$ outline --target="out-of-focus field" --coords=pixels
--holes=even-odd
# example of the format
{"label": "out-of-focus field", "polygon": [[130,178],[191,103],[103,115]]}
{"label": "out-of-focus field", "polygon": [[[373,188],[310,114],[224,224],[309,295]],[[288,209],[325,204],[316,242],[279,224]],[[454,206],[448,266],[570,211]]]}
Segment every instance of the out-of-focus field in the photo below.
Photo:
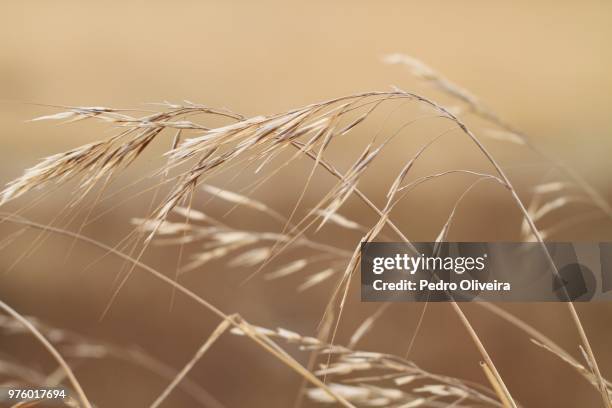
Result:
{"label": "out-of-focus field", "polygon": [[[532,136],[536,144],[577,171],[612,202],[610,155],[612,148],[612,47],[612,4],[594,1],[570,2],[411,1],[263,2],[155,1],[143,2],[5,1],[0,6],[0,183],[7,183],[40,158],[110,135],[108,128],[88,123],[25,122],[34,117],[56,111],[36,104],[149,108],[145,103],[187,100],[232,110],[250,116],[275,113],[328,98],[363,91],[388,89],[392,85],[422,93],[446,104],[448,99],[414,79],[403,67],[382,64],[382,56],[399,51],[418,57],[483,99],[502,116]],[[50,236],[31,254],[15,263],[38,235],[33,232],[0,251],[0,298],[25,314],[38,316],[55,325],[119,344],[137,344],[171,365],[181,368],[217,323],[214,317],[179,296],[170,312],[171,291],[137,271],[127,283],[107,317],[98,320],[112,293],[121,263],[109,256],[90,266],[102,253],[66,239]],[[515,397],[530,407],[596,407],[600,397],[573,370],[533,344],[525,336],[472,304],[464,306]],[[303,294],[294,293],[299,280],[267,282],[257,278],[242,286],[249,271],[228,270],[221,261],[185,276],[182,283],[227,312],[239,312],[253,323],[313,334],[333,287],[328,283]],[[197,366],[191,376],[229,407],[291,407],[301,379],[244,339],[226,335]],[[429,370],[484,382],[477,351],[447,304],[430,305],[410,358]],[[147,406],[165,386],[167,382],[118,363],[101,363],[76,369],[92,399],[102,407]],[[464,205],[450,238],[458,240],[515,240],[521,218],[503,190],[481,187]],[[408,238],[433,241],[461,189],[452,181],[423,189],[397,216]],[[422,305],[400,304],[392,306],[362,346],[367,349],[403,354],[417,323]],[[578,339],[564,305],[504,305],[578,355]],[[577,305],[605,376],[612,378],[612,305],[587,304]],[[82,232],[113,246],[130,231],[129,218],[146,215],[151,195],[128,201]],[[535,157],[510,144],[486,141],[529,199],[528,183],[537,183],[548,174]],[[418,170],[422,174],[439,166],[478,167],[473,146],[451,138],[426,157]],[[279,211],[289,213],[303,182],[289,173],[262,187],[257,196]],[[378,173],[387,183],[401,165],[435,130],[417,127],[403,137]],[[562,232],[556,240],[612,240],[612,222],[600,221]],[[352,292],[338,340],[344,341],[376,305],[360,304],[357,290]],[[67,202],[65,189],[34,205],[24,213],[40,222],[51,222]],[[171,140],[159,141],[113,189],[151,170]],[[152,248],[142,258],[170,275],[175,271],[178,253]],[[35,342],[4,343],[7,352],[31,362],[41,358]],[[352,141],[342,141],[333,157],[346,167],[360,151]],[[352,250],[356,237],[331,228],[323,238]],[[248,212],[239,210],[228,217],[233,223],[262,227]],[[5,208],[11,211],[31,205],[40,195],[34,193]],[[387,190],[370,176],[363,188],[376,196]],[[228,208],[203,201],[198,208],[220,215]],[[178,392],[166,406],[190,406],[190,400]],[[100,208],[107,209],[138,191],[128,189]],[[348,206],[342,214],[359,218],[364,209]],[[329,178],[313,185],[314,192],[330,187]],[[244,172],[237,185],[247,185],[253,174]],[[14,230],[4,223],[0,225],[0,238]],[[68,227],[79,228],[78,219]],[[306,355],[295,353],[303,363]]]}

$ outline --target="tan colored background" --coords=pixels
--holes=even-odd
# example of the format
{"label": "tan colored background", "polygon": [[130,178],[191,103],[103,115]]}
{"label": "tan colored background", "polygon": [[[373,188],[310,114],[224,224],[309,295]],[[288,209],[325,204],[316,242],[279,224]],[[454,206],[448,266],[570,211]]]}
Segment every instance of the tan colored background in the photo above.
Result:
{"label": "tan colored background", "polygon": [[[381,64],[382,55],[400,51],[416,56],[481,97],[502,115],[532,135],[538,144],[573,167],[611,200],[610,175],[612,83],[611,3],[595,1],[568,2],[416,1],[259,2],[155,1],[139,2],[3,1],[0,10],[0,183],[8,182],[41,157],[108,135],[102,127],[88,124],[24,123],[28,119],[51,111],[31,103],[91,106],[138,107],[147,102],[191,100],[251,115],[273,113],[334,96],[396,85],[445,100],[410,77],[401,67]],[[214,327],[215,321],[205,312],[181,299],[169,313],[169,290],[138,274],[130,281],[106,320],[97,320],[112,291],[114,275],[121,264],[108,258],[88,270],[86,266],[101,254],[78,244],[66,263],[64,254],[72,243],[51,236],[40,249],[0,277],[0,296],[24,313],[41,316],[55,324],[121,344],[137,344],[179,368]],[[599,397],[576,373],[533,345],[521,334],[469,304],[466,308],[514,395],[528,407],[596,407]],[[253,282],[245,286],[238,285],[247,272],[225,271],[222,264],[188,276],[183,283],[228,312],[240,312],[253,322],[269,326],[280,326],[312,334],[332,286],[327,285],[297,297],[292,290],[296,282]],[[243,339],[228,338],[196,367],[192,376],[228,407],[287,407],[292,403],[300,379]],[[473,346],[446,305],[432,305],[412,356],[424,368],[484,382]],[[107,363],[81,369],[87,391],[100,407],[147,406],[166,384],[144,373]],[[454,233],[456,239],[512,239],[519,217],[502,193],[480,188],[476,197],[470,200]],[[399,218],[411,239],[433,239],[458,190],[452,184],[424,189],[418,200],[408,203]],[[403,354],[417,319],[420,305],[395,304],[363,347]],[[578,341],[563,305],[507,305],[576,354]],[[579,306],[605,375],[612,378],[610,304]],[[144,203],[134,199],[85,232],[111,244],[126,234],[126,219],[143,214]],[[298,187],[290,176],[261,191],[279,211],[289,209]],[[471,164],[474,152],[465,144],[453,149],[441,145],[423,167],[449,163]],[[611,239],[612,226],[604,221],[565,232],[559,239]],[[37,220],[50,220],[66,201],[62,194],[54,194],[27,214]],[[355,292],[340,336],[344,340],[373,307],[358,304]],[[37,235],[33,234],[0,252],[1,265],[6,270]],[[514,147],[492,143],[492,149],[509,165],[526,158]],[[173,270],[176,259],[154,251],[144,257],[163,270]],[[408,136],[394,153],[395,164],[419,146]],[[520,185],[542,175],[542,168],[514,173]],[[25,343],[7,350],[27,359],[36,345]],[[347,142],[336,157],[342,162],[356,153]],[[167,406],[190,406],[190,400],[177,394]],[[331,236],[349,249],[355,237]],[[149,167],[153,152],[141,161],[140,171]],[[247,222],[249,214],[236,213],[234,222]],[[10,208],[15,209],[37,196],[33,193]],[[391,173],[392,164],[380,170],[380,178]],[[377,192],[377,179],[364,187]],[[11,231],[7,225],[0,225],[3,234]]]}

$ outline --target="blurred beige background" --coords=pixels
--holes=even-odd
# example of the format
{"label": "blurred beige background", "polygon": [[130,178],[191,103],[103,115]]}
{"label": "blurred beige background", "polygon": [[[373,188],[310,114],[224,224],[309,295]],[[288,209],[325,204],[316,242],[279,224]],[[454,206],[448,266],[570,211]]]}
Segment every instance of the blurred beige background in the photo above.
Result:
{"label": "blurred beige background", "polygon": [[[443,101],[447,99],[412,78],[403,67],[383,65],[382,56],[399,51],[417,57],[482,98],[501,115],[531,135],[539,146],[564,161],[591,182],[608,200],[612,200],[609,157],[612,150],[610,107],[612,103],[612,3],[597,1],[513,1],[399,1],[217,2],[188,0],[169,2],[2,1],[0,12],[0,182],[7,183],[40,158],[110,134],[103,127],[87,124],[62,126],[48,122],[26,123],[28,119],[53,111],[35,104],[84,106],[143,107],[145,103],[187,100],[231,109],[245,115],[270,114],[331,97],[397,85]],[[135,277],[127,286],[109,316],[100,323],[98,317],[112,292],[113,278],[120,263],[108,259],[85,271],[89,262],[101,254],[79,245],[67,263],[60,257],[72,243],[51,237],[38,251],[0,277],[0,297],[23,312],[43,317],[60,326],[122,344],[138,344],[177,368],[181,366],[215,325],[215,319],[183,300],[169,313],[169,290],[147,278]],[[471,305],[465,306],[516,397],[528,407],[598,407],[598,395],[570,369],[530,344],[526,337]],[[192,374],[228,407],[290,407],[300,380],[242,339],[227,339]],[[258,281],[240,287],[241,278],[219,265],[214,270],[190,276],[183,283],[230,312],[239,312],[260,325],[280,326],[312,334],[331,287],[296,297],[290,285]],[[412,358],[430,370],[483,381],[477,354],[446,305],[432,305]],[[86,388],[99,406],[147,406],[166,384],[160,380],[108,364],[85,371]],[[480,215],[480,222],[464,221],[457,224],[457,239],[511,239],[518,216],[500,193],[482,191],[464,216]],[[381,322],[379,335],[363,344],[367,348],[403,353],[419,313],[420,305],[395,305]],[[420,201],[407,205],[404,222],[409,226],[408,237],[432,240],[448,207],[440,188],[425,189]],[[563,305],[507,305],[575,353],[578,341]],[[610,304],[579,305],[606,376],[612,377]],[[131,202],[109,215],[104,222],[85,232],[112,245],[127,233],[126,219],[143,215],[141,202]],[[558,239],[611,240],[612,226],[604,221],[567,232]],[[47,220],[65,204],[65,196],[52,195],[27,214],[38,220]],[[441,146],[428,163],[471,161],[469,146],[452,149]],[[359,304],[353,292],[352,312],[344,322],[343,340],[374,307]],[[0,251],[1,266],[6,270],[27,247],[27,240]],[[515,147],[492,143],[492,149],[508,163],[524,158]],[[291,197],[273,185],[262,190],[273,195],[275,208],[290,209]],[[152,252],[145,259],[161,268],[173,269],[177,259]],[[515,173],[520,186],[527,178],[543,176],[542,168]],[[141,170],[150,167],[149,158],[166,146],[157,146],[141,162]],[[168,406],[189,406],[190,400],[179,395]],[[406,138],[401,149],[412,151],[419,147]],[[430,218],[409,216],[425,208]],[[26,344],[13,351],[28,356]],[[338,157],[354,153],[348,144]]]}

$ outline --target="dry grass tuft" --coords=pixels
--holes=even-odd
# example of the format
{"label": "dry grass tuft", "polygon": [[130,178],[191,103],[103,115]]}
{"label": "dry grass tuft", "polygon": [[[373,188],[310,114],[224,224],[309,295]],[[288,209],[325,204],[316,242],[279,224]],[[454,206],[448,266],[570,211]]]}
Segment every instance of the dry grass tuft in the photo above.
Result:
{"label": "dry grass tuft", "polygon": [[[169,189],[166,196],[152,206],[149,214],[133,219],[137,239],[147,236],[139,257],[99,242],[80,233],[30,221],[12,214],[0,217],[25,229],[37,229],[71,238],[92,245],[157,278],[217,316],[222,322],[178,374],[145,354],[95,342],[39,325],[26,325],[38,339],[54,338],[44,344],[63,368],[84,407],[90,406],[73,373],[52,344],[59,344],[70,359],[121,357],[170,379],[168,386],[151,406],[158,407],[180,387],[199,400],[213,398],[187,378],[189,371],[227,330],[246,337],[294,371],[313,387],[304,393],[314,402],[339,404],[346,407],[365,406],[418,407],[519,406],[506,385],[480,337],[457,303],[450,304],[482,358],[483,377],[490,387],[427,372],[405,358],[372,351],[352,350],[386,309],[386,305],[362,323],[346,347],[337,344],[336,338],[360,258],[360,243],[383,237],[411,244],[405,232],[394,221],[394,210],[418,187],[441,178],[462,177],[471,181],[453,204],[434,241],[446,242],[462,201],[483,181],[490,181],[494,188],[501,187],[524,216],[520,239],[534,239],[542,244],[560,229],[595,216],[612,219],[612,208],[593,188],[564,165],[551,160],[568,178],[534,182],[531,201],[526,204],[498,161],[462,116],[473,113],[495,126],[482,134],[500,143],[514,143],[542,154],[529,140],[526,135],[498,117],[475,96],[412,57],[396,55],[386,57],[387,62],[404,64],[416,75],[460,104],[448,109],[425,97],[399,89],[360,93],[327,100],[277,114],[247,118],[232,112],[187,102],[179,104],[162,103],[159,112],[139,112],[99,107],[69,107],[63,112],[33,119],[66,121],[87,120],[102,121],[120,130],[114,136],[48,157],[12,182],[0,194],[1,205],[34,190],[80,178],[73,207],[98,185],[108,186],[119,172],[140,157],[156,139],[162,139],[166,147],[164,164],[154,173]],[[270,330],[250,324],[237,315],[230,315],[139,259],[150,243],[157,245],[176,245],[194,249],[179,266],[178,274],[199,270],[212,261],[230,257],[227,267],[251,269],[249,279],[263,271],[267,281],[308,272],[296,290],[301,291],[334,280],[319,333],[310,338],[285,329]],[[393,179],[379,181],[388,187],[386,196],[371,198],[361,189],[363,180],[372,172],[395,140],[404,137],[413,124],[423,119],[447,122],[450,127],[423,144],[412,157],[407,158]],[[573,305],[567,304],[581,341],[586,367],[538,331],[492,305],[487,308],[537,340],[538,344],[568,362],[600,392],[604,406],[610,407],[610,383],[602,377],[589,340]],[[413,177],[413,167],[438,143],[451,133],[459,134],[477,150],[490,171],[468,168],[436,170],[425,176]],[[374,122],[377,115],[392,107],[388,117],[407,102],[429,108],[430,114],[372,134],[360,152],[341,168],[328,157],[332,146]],[[288,170],[291,164],[304,158],[312,167],[293,210],[288,216],[250,195],[261,185]],[[226,222],[223,217],[211,216],[207,207],[198,205],[198,196],[202,194],[230,206],[227,214],[239,207],[270,221],[266,230],[252,230]],[[231,171],[238,175],[252,168],[255,180],[240,191],[211,184],[215,176]],[[320,170],[335,180],[315,205],[306,209],[302,199]],[[590,211],[540,232],[539,227],[549,215],[578,202]],[[349,248],[323,241],[316,233],[322,228],[341,228],[356,237]],[[372,222],[350,220],[339,212],[354,199],[370,210],[374,218]],[[304,367],[278,343],[287,343],[311,354],[310,363]],[[7,372],[41,382],[42,377],[8,361],[0,365]],[[303,249],[302,254],[279,263],[279,256],[295,246]],[[212,115],[229,123],[212,127],[200,122]],[[4,309],[24,324],[29,322],[6,305]],[[7,330],[9,322],[0,318],[0,328]]]}

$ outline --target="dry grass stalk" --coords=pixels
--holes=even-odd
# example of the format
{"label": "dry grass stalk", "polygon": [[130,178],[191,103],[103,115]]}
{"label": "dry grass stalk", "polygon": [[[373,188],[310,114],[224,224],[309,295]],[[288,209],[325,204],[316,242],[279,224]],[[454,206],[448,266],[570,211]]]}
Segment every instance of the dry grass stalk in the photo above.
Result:
{"label": "dry grass stalk", "polygon": [[[233,228],[210,216],[203,218],[203,214],[196,219],[192,218],[188,223],[165,220],[160,223],[152,219],[136,219],[132,222],[145,232],[150,232],[157,229],[156,233],[159,238],[152,242],[162,245],[180,245],[188,243],[197,243],[201,245],[202,250],[193,252],[190,262],[181,268],[180,273],[196,270],[211,261],[232,256],[227,266],[234,267],[254,267],[266,261],[272,255],[273,244],[291,242],[295,246],[302,247],[315,252],[316,255],[294,260],[265,275],[265,279],[275,279],[291,275],[321,261],[332,262],[336,264],[346,261],[351,254],[342,248],[322,243],[304,235],[296,239],[289,235],[274,232],[258,231],[250,231]],[[331,277],[338,270],[335,268],[327,268],[310,276],[297,290],[305,290],[318,284]],[[267,207],[250,207],[256,210],[265,213],[273,211]],[[183,213],[182,208],[178,213]],[[343,218],[347,222],[351,221]]]}
{"label": "dry grass stalk", "polygon": [[[27,320],[33,325],[51,342],[55,345],[64,357],[69,361],[81,362],[91,360],[114,359],[130,363],[169,381],[173,380],[177,374],[177,370],[169,366],[137,347],[120,346],[113,344],[90,339],[67,330],[49,326],[30,316],[26,316]],[[47,386],[53,386],[62,382],[65,375],[61,369],[50,375],[39,373],[32,368],[15,363],[11,363],[7,358],[0,362],[0,372],[10,370],[11,378],[22,378],[26,385]],[[195,382],[184,377],[179,386],[181,390],[189,395],[200,404],[213,408],[220,408],[224,407],[211,394]],[[29,331],[22,325],[6,316],[0,315],[0,331],[6,336],[28,335]]]}
{"label": "dry grass stalk", "polygon": [[[533,343],[555,355],[563,361],[572,367],[590,383],[595,387],[599,387],[597,376],[590,362],[588,355],[581,349],[585,361],[586,361],[588,368],[581,364],[565,351],[538,341],[532,338]],[[612,398],[612,381],[604,380],[608,395]]]}
{"label": "dry grass stalk", "polygon": [[[230,320],[223,320],[206,341],[197,351],[193,357],[173,379],[167,387],[151,405],[150,408],[155,408],[159,407],[186,376],[189,372],[219,337],[227,330],[230,325]],[[231,320],[237,316],[230,316]]]}
{"label": "dry grass stalk", "polygon": [[506,408],[510,408],[512,405],[511,401],[508,400],[502,387],[498,382],[495,376],[488,365],[484,362],[481,362],[480,364],[485,374],[503,405]]}
{"label": "dry grass stalk", "polygon": [[573,170],[561,162],[552,158],[533,144],[527,134],[506,121],[483,103],[481,99],[471,93],[467,90],[454,83],[416,58],[403,54],[392,54],[384,58],[385,62],[392,64],[401,64],[409,68],[412,74],[430,84],[440,91],[466,104],[469,111],[497,126],[500,130],[489,130],[489,136],[503,140],[526,145],[532,150],[564,172],[591,200],[603,213],[612,219],[612,206],[588,183]]}
{"label": "dry grass stalk", "polygon": [[82,405],[86,408],[92,408],[92,407],[80,384],[69,365],[66,362],[62,356],[46,337],[30,322],[20,314],[5,303],[0,300],[0,308],[5,312],[21,323],[44,347],[56,361],[65,373],[69,381],[79,398]]}
{"label": "dry grass stalk", "polygon": [[278,359],[313,385],[320,388],[332,398],[344,407],[355,407],[350,402],[335,392],[280,348],[266,336],[251,329],[250,325],[242,319],[228,315],[190,290],[153,268],[130,256],[114,248],[86,236],[59,228],[47,226],[10,214],[0,216],[2,220],[72,238],[95,247],[126,261],[143,270],[164,283],[177,290],[177,292],[189,298],[205,308],[223,320],[229,321],[231,325],[240,329],[253,341],[269,353]]}
{"label": "dry grass stalk", "polygon": [[[371,113],[381,102],[401,98],[419,101],[436,109],[442,116],[455,122],[475,143],[496,168],[501,175],[505,177],[490,155],[473,135],[458,119],[440,106],[418,95],[399,90],[389,92],[374,92],[344,97],[321,103],[312,105],[283,114],[270,117],[257,117],[206,132],[203,136],[187,140],[170,153],[170,167],[179,165],[196,156],[200,156],[196,165],[179,179],[179,184],[161,206],[157,214],[158,223],[163,223],[169,212],[188,196],[192,195],[199,179],[206,173],[256,147],[261,147],[269,153],[301,136],[314,134],[300,150],[309,151],[316,145],[322,135],[330,129],[328,121],[317,119],[313,124],[307,121],[327,107],[331,113],[334,104],[348,100],[349,104],[342,105],[337,111],[344,112],[348,106],[358,103],[364,103],[368,98],[375,97],[380,98],[367,113]],[[360,176],[381,151],[394,134],[377,147],[373,147],[372,141],[338,185],[326,197],[323,201],[330,201],[327,205],[326,217],[335,212],[356,189]],[[503,383],[485,350],[458,307],[454,304],[454,309],[458,312],[463,323],[468,325],[468,329],[488,364],[492,367],[500,383]],[[343,296],[339,308],[341,316],[348,291],[349,283],[358,259],[353,257],[341,281],[346,283]],[[377,236],[388,217],[386,213],[365,238]],[[361,122],[367,115],[340,130],[342,135]],[[227,147],[226,151],[217,154],[223,147]],[[224,254],[223,250],[218,250],[215,254]],[[341,115],[334,114],[331,118],[337,118]],[[157,232],[155,227],[150,236]],[[325,204],[321,203],[318,207],[323,208]],[[323,218],[322,225],[327,219]],[[508,185],[509,181],[503,180]]]}
{"label": "dry grass stalk", "polygon": [[[2,194],[2,203],[49,182],[61,182],[79,175],[84,177],[83,187],[85,192],[102,179],[110,179],[115,171],[134,160],[164,129],[177,131],[168,154],[168,164],[158,171],[164,175],[175,169],[188,167],[173,178],[174,188],[143,226],[150,236],[181,233],[186,237],[198,230],[187,223],[175,226],[167,221],[170,213],[190,200],[199,185],[207,178],[237,163],[260,161],[259,170],[288,147],[296,149],[295,154],[276,171],[303,155],[314,162],[313,169],[320,167],[337,178],[338,182],[303,220],[296,224],[291,223],[293,214],[288,218],[271,211],[266,205],[239,194],[220,189],[208,189],[209,193],[238,205],[245,205],[274,217],[292,227],[280,233],[249,233],[218,225],[201,228],[198,233],[213,239],[191,266],[197,266],[263,240],[270,240],[273,244],[250,249],[237,264],[245,265],[266,264],[283,249],[295,243],[303,243],[305,230],[317,219],[321,220],[320,227],[330,220],[340,225],[358,227],[338,217],[337,212],[353,194],[373,210],[379,218],[371,228],[366,228],[362,241],[374,240],[387,225],[409,246],[411,242],[391,220],[390,213],[399,201],[413,188],[430,180],[456,173],[463,173],[494,180],[506,188],[523,215],[530,234],[543,244],[543,236],[534,224],[545,215],[566,205],[568,198],[528,209],[524,205],[504,171],[474,133],[451,111],[428,99],[413,93],[397,89],[386,92],[371,92],[346,96],[310,105],[279,114],[245,119],[239,115],[195,106],[168,106],[169,110],[138,119],[108,108],[72,108],[66,113],[40,118],[45,119],[91,118],[104,120],[126,128],[122,133],[106,140],[48,158],[9,185]],[[414,163],[433,141],[425,146],[407,163],[391,186],[384,208],[379,209],[358,187],[360,181],[387,145],[405,126],[378,143],[375,136],[346,172],[341,172],[325,160],[323,154],[333,140],[356,129],[384,104],[399,101],[415,101],[434,109],[439,117],[449,121],[471,140],[497,174],[488,174],[462,169],[427,176],[406,185],[402,185]],[[510,133],[516,134],[482,106],[476,98],[424,66],[409,60],[416,73],[471,107],[475,112],[493,121]],[[351,280],[359,260],[359,252],[355,249],[337,285],[326,312],[331,315],[333,307],[337,309],[335,328],[332,332],[332,344],[343,312]],[[506,399],[515,407],[512,398],[478,336],[457,304],[450,303],[470,334]],[[609,398],[592,350],[574,307],[568,302],[569,309],[597,378],[604,402],[609,406]],[[211,128],[178,118],[202,113],[225,116],[237,121],[229,125]],[[591,201],[606,211],[599,196],[578,180],[580,186]],[[281,359],[283,354],[264,340],[252,336],[254,340]],[[454,208],[437,239],[445,239],[455,213]],[[281,268],[280,276],[302,270],[298,263]],[[536,187],[537,195],[557,191],[559,186]],[[331,275],[326,270],[310,278],[309,285]],[[289,365],[314,383],[318,382],[290,361]],[[182,132],[192,132],[197,134],[180,142]],[[333,391],[323,385],[322,389],[335,399]],[[498,138],[512,141],[513,137],[497,134]],[[350,113],[363,112],[351,120]],[[523,134],[513,139],[524,141]],[[401,198],[394,199],[401,192]]]}
{"label": "dry grass stalk", "polygon": [[[357,351],[338,345],[328,344],[314,337],[303,336],[295,332],[281,328],[275,330],[259,327],[254,329],[271,338],[275,338],[297,346],[304,351],[315,351],[319,356],[332,355],[338,358],[334,363],[323,363],[315,374],[342,381],[342,383],[332,383],[332,388],[359,406],[404,406],[402,404],[413,404],[424,407],[438,406],[444,400],[449,400],[449,404],[459,401],[477,403],[486,406],[498,407],[502,405],[495,400],[493,390],[477,389],[458,379],[429,373],[411,362],[396,356],[375,352]],[[317,390],[310,390],[307,395],[315,401],[327,403],[334,402]],[[376,384],[389,382],[396,387],[410,386],[410,391],[404,391],[397,388],[384,388]],[[245,335],[240,329],[231,329],[232,334]],[[351,375],[360,375],[352,378]]]}

